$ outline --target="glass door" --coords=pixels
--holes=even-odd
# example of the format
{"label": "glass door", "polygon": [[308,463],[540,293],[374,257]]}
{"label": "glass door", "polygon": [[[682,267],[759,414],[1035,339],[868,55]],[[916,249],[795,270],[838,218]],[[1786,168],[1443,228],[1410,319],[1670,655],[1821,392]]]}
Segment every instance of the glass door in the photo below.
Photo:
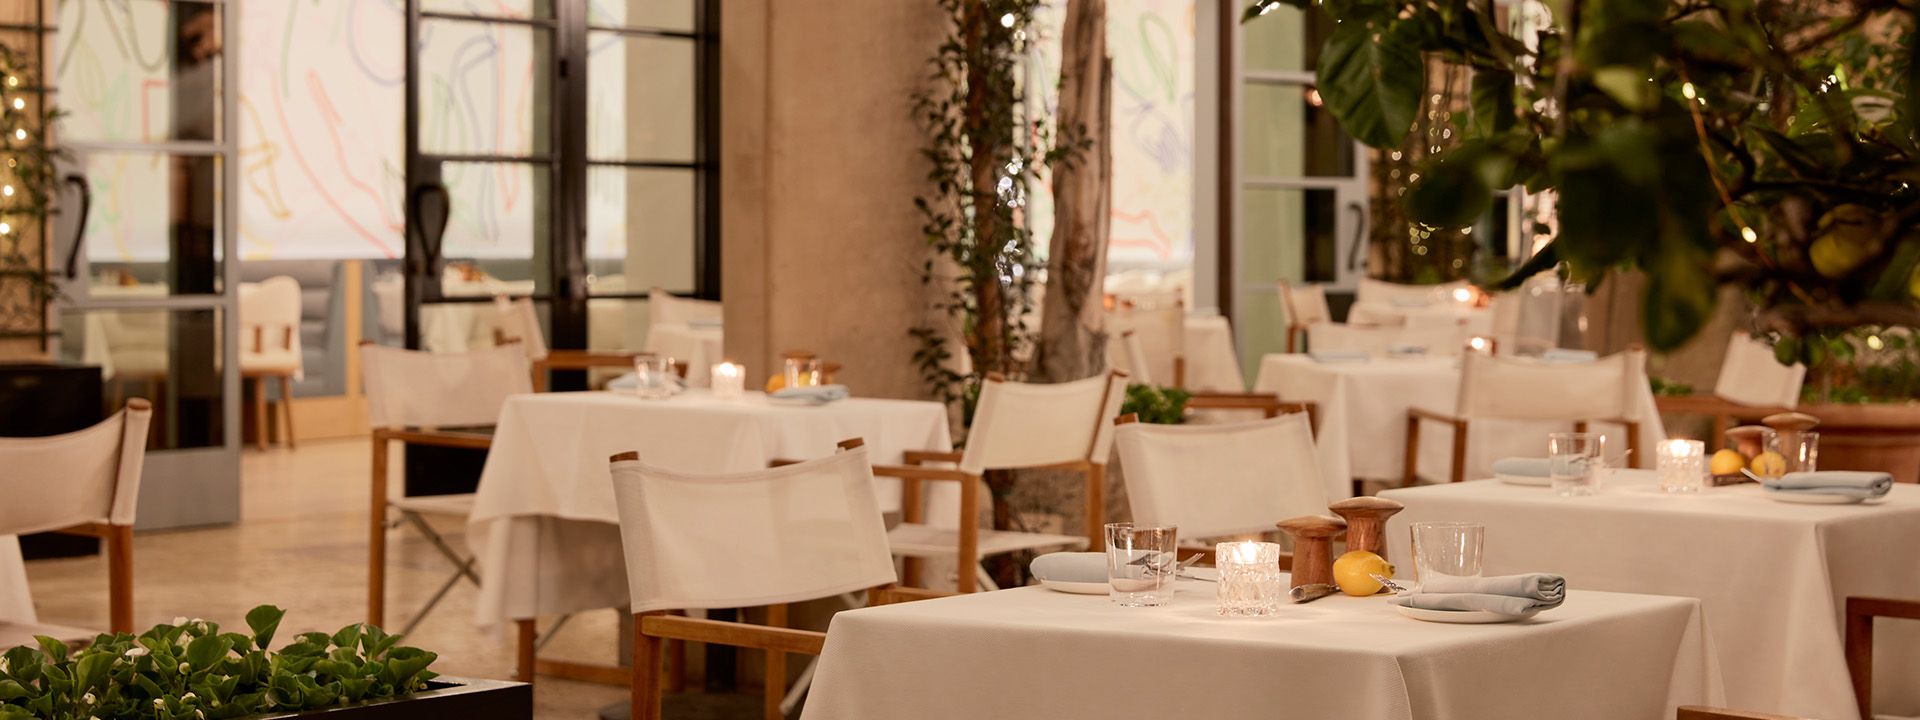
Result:
{"label": "glass door", "polygon": [[218,0],[46,0],[52,19],[46,100],[67,113],[49,133],[51,143],[65,153],[48,260],[61,294],[54,311],[61,359],[101,367],[106,412],[116,411],[130,397],[147,397],[155,409],[139,510],[140,528],[163,528],[234,522],[239,509],[237,328],[233,229],[237,224],[237,142],[230,122],[237,104],[233,29],[238,27],[237,6]]}

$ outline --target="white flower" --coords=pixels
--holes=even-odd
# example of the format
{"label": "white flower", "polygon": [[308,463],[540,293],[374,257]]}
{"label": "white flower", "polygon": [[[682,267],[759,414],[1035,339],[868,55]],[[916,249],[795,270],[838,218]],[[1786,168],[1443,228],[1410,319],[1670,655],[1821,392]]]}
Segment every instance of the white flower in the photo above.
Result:
{"label": "white flower", "polygon": [[131,658],[143,656],[147,655],[149,652],[146,648],[137,645],[130,648],[125,652],[126,656]]}
{"label": "white flower", "polygon": [[175,626],[184,626],[189,622],[188,618],[181,616],[177,616],[172,623]]}
{"label": "white flower", "polygon": [[5,673],[9,672],[9,663],[4,657],[0,657],[0,673]]}
{"label": "white flower", "polygon": [[187,662],[182,662],[179,666],[178,671],[183,674],[186,674],[190,672],[190,666]]}
{"label": "white flower", "polygon": [[195,716],[197,720],[205,720],[205,716],[202,710],[196,709],[195,712]]}
{"label": "white flower", "polygon": [[187,701],[195,698],[196,696],[193,692],[189,692],[180,697],[180,699],[183,703]]}
{"label": "white flower", "polygon": [[156,698],[153,702],[155,707],[158,708],[164,709],[165,705],[164,700],[160,698]]}
{"label": "white flower", "polygon": [[92,704],[96,702],[96,697],[92,692],[88,692],[83,695],[82,701],[86,704]]}

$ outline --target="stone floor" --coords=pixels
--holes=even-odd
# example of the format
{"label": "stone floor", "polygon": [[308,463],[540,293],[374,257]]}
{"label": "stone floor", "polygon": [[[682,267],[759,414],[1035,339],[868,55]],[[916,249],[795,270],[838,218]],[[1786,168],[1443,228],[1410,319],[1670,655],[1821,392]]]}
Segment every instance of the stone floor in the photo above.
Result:
{"label": "stone floor", "polygon": [[[253,606],[272,603],[288,610],[278,637],[311,631],[333,631],[364,618],[366,595],[366,479],[370,449],[366,439],[307,442],[297,450],[244,451],[242,458],[242,520],[234,526],[139,534],[135,542],[135,625],[142,628],[180,616],[202,618],[244,630],[244,613]],[[474,589],[463,582],[404,642],[439,653],[433,669],[441,674],[506,679],[513,661],[510,638],[480,632],[473,623]],[[43,622],[85,627],[106,627],[108,611],[105,562],[102,557],[33,561],[27,567],[36,608]],[[400,627],[451,572],[451,565],[412,530],[392,530],[388,626]],[[604,663],[616,661],[617,614],[610,610],[575,617],[542,652],[542,657]],[[542,678],[536,683],[535,718],[592,718],[600,707],[625,701],[626,688]],[[435,523],[457,548],[464,549],[463,522]]]}

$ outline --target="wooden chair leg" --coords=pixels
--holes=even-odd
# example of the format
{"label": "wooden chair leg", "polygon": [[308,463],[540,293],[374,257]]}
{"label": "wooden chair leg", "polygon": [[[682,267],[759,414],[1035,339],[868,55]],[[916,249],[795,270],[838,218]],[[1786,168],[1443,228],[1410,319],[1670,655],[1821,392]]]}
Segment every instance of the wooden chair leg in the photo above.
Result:
{"label": "wooden chair leg", "polygon": [[291,385],[291,375],[286,375],[279,375],[280,405],[284,419],[283,430],[285,443],[288,449],[297,449],[297,443],[295,437],[293,419]]}
{"label": "wooden chair leg", "polygon": [[1454,432],[1450,476],[1450,482],[1458,483],[1463,481],[1468,447],[1468,422],[1464,420],[1459,420],[1454,423]]}
{"label": "wooden chair leg", "polygon": [[980,559],[978,550],[979,530],[979,487],[981,483],[977,478],[961,482],[959,545],[956,557],[956,589],[961,593],[972,593],[978,589],[977,576]]}
{"label": "wooden chair leg", "polygon": [[1401,487],[1410,487],[1417,483],[1418,451],[1421,420],[1418,416],[1409,414],[1407,421],[1406,439],[1403,480]]}
{"label": "wooden chair leg", "polygon": [[661,699],[662,689],[660,684],[663,640],[646,634],[643,628],[645,616],[661,614],[654,612],[635,614],[633,621],[631,702],[630,717],[634,720],[659,720],[661,716]]}
{"label": "wooden chair leg", "polygon": [[264,451],[267,447],[268,434],[268,407],[265,382],[264,376],[252,378],[252,385],[254,397],[254,414],[256,438],[256,449]]}
{"label": "wooden chair leg", "polygon": [[110,603],[110,630],[115,633],[134,633],[133,604],[132,526],[110,525],[107,538],[109,569]]}
{"label": "wooden chair leg", "polygon": [[1573,432],[1578,433],[1585,433],[1589,432],[1589,425],[1587,421],[1583,420],[1576,420],[1573,425]]}
{"label": "wooden chair leg", "polygon": [[1104,547],[1105,474],[1103,464],[1089,463],[1086,470],[1087,486],[1086,530],[1090,551],[1102,551]]}
{"label": "wooden chair leg", "polygon": [[1707,449],[1709,454],[1725,446],[1726,440],[1726,434],[1730,424],[1730,416],[1726,413],[1718,413],[1713,416],[1710,436],[1707,443]]}
{"label": "wooden chair leg", "polygon": [[1286,353],[1291,354],[1295,352],[1296,346],[1296,336],[1294,328],[1289,327],[1287,331],[1286,346]]}
{"label": "wooden chair leg", "polygon": [[384,626],[384,599],[386,538],[388,450],[389,440],[378,431],[373,436],[370,503],[370,522],[368,575],[368,623],[377,627]]}
{"label": "wooden chair leg", "polygon": [[1636,469],[1643,468],[1643,454],[1639,445],[1639,423],[1635,422],[1624,423],[1626,435],[1627,457],[1628,467]]}
{"label": "wooden chair leg", "polygon": [[687,641],[671,639],[665,644],[665,688],[667,692],[679,692],[684,690],[686,685],[687,651]]}
{"label": "wooden chair leg", "polygon": [[[512,672],[513,679],[518,682],[534,684],[536,674],[537,664],[536,648],[538,643],[537,626],[537,619],[530,618],[515,620],[516,639],[515,648],[515,665]],[[638,618],[636,618],[635,631],[638,638]],[[639,653],[637,643],[634,652]]]}
{"label": "wooden chair leg", "polygon": [[[763,699],[763,717],[767,720],[783,720],[784,716],[779,707],[786,693],[786,653],[772,650],[765,650],[765,683]],[[783,628],[788,625],[788,606],[784,604],[767,606],[767,626]],[[963,577],[970,575],[970,568],[962,567],[960,573]]]}
{"label": "wooden chair leg", "polygon": [[1856,598],[1847,598],[1844,653],[1861,718],[1871,719],[1873,632],[1873,615],[1860,611]]}

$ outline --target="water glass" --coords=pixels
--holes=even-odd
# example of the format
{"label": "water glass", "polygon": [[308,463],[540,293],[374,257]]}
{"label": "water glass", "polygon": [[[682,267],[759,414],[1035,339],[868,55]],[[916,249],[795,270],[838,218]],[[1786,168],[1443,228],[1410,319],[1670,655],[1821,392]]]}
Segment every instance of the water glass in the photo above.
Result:
{"label": "water glass", "polygon": [[1215,562],[1219,575],[1216,585],[1218,615],[1246,617],[1271,615],[1277,612],[1289,588],[1282,578],[1278,563],[1282,551],[1280,545],[1267,542],[1244,541],[1217,543],[1215,553]]}
{"label": "water glass", "polygon": [[822,367],[817,357],[789,357],[784,360],[785,387],[811,387],[821,385],[820,371]]}
{"label": "water glass", "polygon": [[1551,433],[1549,437],[1549,476],[1553,491],[1559,496],[1582,496],[1593,495],[1598,490],[1600,470],[1603,464],[1604,437],[1597,433]]}
{"label": "water glass", "polygon": [[1425,521],[1413,523],[1411,527],[1413,553],[1415,558],[1416,583],[1435,576],[1481,577],[1485,526],[1479,523],[1463,522]]}
{"label": "water glass", "polygon": [[1819,433],[1809,431],[1801,431],[1792,433],[1779,433],[1779,442],[1780,452],[1785,462],[1785,472],[1811,472],[1817,470],[1817,462]]}
{"label": "water glass", "polygon": [[635,358],[636,391],[641,398],[658,399],[671,396],[677,388],[673,358],[659,355],[642,355]]}
{"label": "water glass", "polygon": [[1675,439],[1659,444],[1657,456],[1657,477],[1660,489],[1668,493],[1696,493],[1704,491],[1707,485],[1708,463],[1704,441]]}
{"label": "water glass", "polygon": [[1105,527],[1110,589],[1110,598],[1115,604],[1134,607],[1163,605],[1170,601],[1174,592],[1174,581],[1178,563],[1175,553],[1177,525],[1158,526],[1138,525],[1131,523],[1107,523]]}

